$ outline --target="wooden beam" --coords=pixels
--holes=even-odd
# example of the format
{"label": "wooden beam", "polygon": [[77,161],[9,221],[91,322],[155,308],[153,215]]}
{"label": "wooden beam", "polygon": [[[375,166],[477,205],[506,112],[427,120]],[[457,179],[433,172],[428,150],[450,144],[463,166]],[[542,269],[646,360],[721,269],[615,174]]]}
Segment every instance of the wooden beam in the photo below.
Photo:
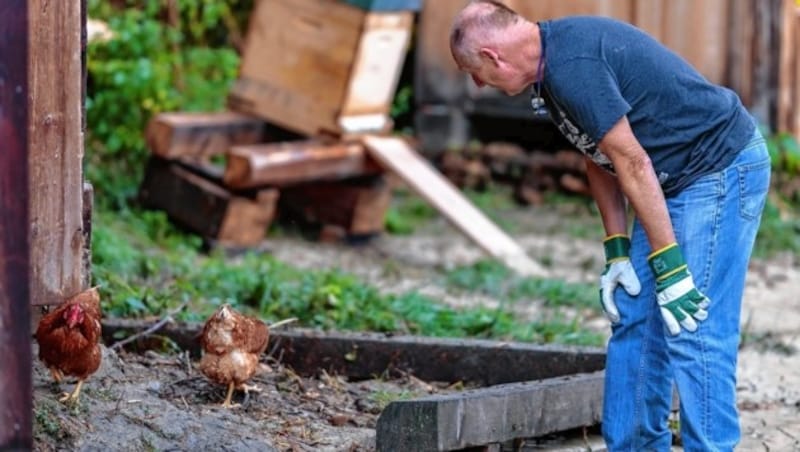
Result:
{"label": "wooden beam", "polygon": [[33,305],[56,304],[81,291],[83,278],[83,176],[82,172],[83,154],[82,113],[83,79],[81,57],[81,1],[70,1],[29,0],[30,33],[29,86],[31,99],[29,128],[30,154],[30,182],[31,298]]}
{"label": "wooden beam", "polygon": [[392,402],[382,411],[376,426],[376,447],[378,452],[403,452],[411,450],[430,451],[450,451],[501,443],[519,438],[539,437],[551,433],[597,424],[601,421],[604,380],[604,372],[599,371],[589,374],[574,375],[481,388],[467,391]]}
{"label": "wooden beam", "polygon": [[274,216],[278,193],[276,189],[266,189],[246,195],[235,194],[209,180],[177,164],[153,156],[148,163],[140,191],[140,199],[146,207],[164,210],[173,221],[206,238],[212,239],[224,245],[245,246],[256,245],[263,240]]}
{"label": "wooden beam", "polygon": [[339,142],[327,144],[314,140],[303,140],[289,142],[231,147],[228,153],[224,181],[227,186],[236,189],[243,189],[264,186],[285,186],[305,182],[324,180],[335,180],[375,173],[379,172],[379,167],[368,158],[363,146],[359,143],[349,143]]}
{"label": "wooden beam", "polygon": [[32,450],[32,369],[30,315],[30,284],[29,271],[30,251],[28,235],[29,225],[29,170],[28,115],[29,111],[28,54],[28,40],[30,25],[28,18],[28,0],[5,0],[0,3],[0,354],[4,362],[0,366],[0,443],[0,450]]}
{"label": "wooden beam", "polygon": [[[271,331],[269,350],[300,375],[317,375],[321,369],[354,379],[368,379],[386,372],[410,373],[425,381],[462,382],[484,386],[550,378],[572,374],[595,372],[605,367],[605,351],[599,348],[532,344],[470,339],[454,339],[408,336],[393,336],[377,333],[350,333],[295,329],[291,331]],[[203,324],[187,323],[183,324],[167,324],[155,334],[169,339],[195,356],[200,356],[199,334]],[[152,324],[140,320],[120,319],[103,319],[103,337],[108,343],[145,330]],[[142,338],[133,345],[144,349],[161,344],[162,340],[158,337]]]}
{"label": "wooden beam", "polygon": [[171,159],[181,157],[196,159],[225,154],[231,146],[238,145],[253,144],[263,141],[265,124],[262,120],[247,115],[227,111],[206,113],[175,112],[163,113],[155,116],[150,120],[146,129],[146,140],[151,152],[161,157]]}
{"label": "wooden beam", "polygon": [[527,276],[543,276],[547,274],[542,266],[530,258],[522,248],[464,197],[461,192],[431,166],[403,140],[396,138],[372,136],[362,138],[369,153],[386,168],[393,171],[413,189],[436,208],[454,225],[490,255],[498,259],[517,273]]}
{"label": "wooden beam", "polygon": [[391,190],[384,176],[379,175],[340,181],[315,182],[282,189],[279,209],[283,218],[289,217],[312,224],[341,226],[348,235],[364,235],[380,233],[384,230],[385,216],[391,202]]}

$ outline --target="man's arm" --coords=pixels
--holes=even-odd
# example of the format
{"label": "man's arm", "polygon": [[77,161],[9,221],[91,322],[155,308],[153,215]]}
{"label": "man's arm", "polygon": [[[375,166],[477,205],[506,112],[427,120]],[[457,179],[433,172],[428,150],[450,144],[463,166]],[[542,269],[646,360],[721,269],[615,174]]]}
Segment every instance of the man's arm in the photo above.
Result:
{"label": "man's arm", "polygon": [[[632,206],[648,237],[652,250],[656,251],[676,242],[675,236],[667,208],[664,196],[649,157],[634,135],[626,116],[621,118],[606,134],[599,144],[600,149],[613,163],[617,176],[619,187]],[[593,196],[596,188],[592,188]]]}
{"label": "man's arm", "polygon": [[585,160],[587,171],[587,176],[592,196],[600,212],[606,234],[606,236],[613,236],[618,234],[627,235],[627,222],[625,198],[621,190],[616,177],[601,168],[586,156]]}

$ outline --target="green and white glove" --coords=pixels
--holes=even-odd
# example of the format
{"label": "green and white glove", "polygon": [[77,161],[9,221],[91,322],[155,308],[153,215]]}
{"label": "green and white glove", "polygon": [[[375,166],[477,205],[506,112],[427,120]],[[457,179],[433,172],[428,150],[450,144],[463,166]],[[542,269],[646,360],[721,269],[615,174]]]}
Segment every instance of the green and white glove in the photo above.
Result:
{"label": "green and white glove", "polygon": [[673,243],[653,253],[647,259],[656,278],[656,295],[663,319],[671,335],[678,335],[681,327],[691,332],[697,331],[697,321],[704,321],[708,315],[706,309],[711,301],[697,289],[687,265],[677,244]]}
{"label": "green and white glove", "polygon": [[627,293],[633,296],[638,295],[641,289],[640,282],[631,263],[629,255],[630,245],[630,240],[627,235],[617,234],[608,237],[603,241],[606,258],[606,266],[600,278],[600,297],[601,305],[607,318],[613,323],[619,322],[620,315],[614,300],[614,292],[617,286],[621,285]]}

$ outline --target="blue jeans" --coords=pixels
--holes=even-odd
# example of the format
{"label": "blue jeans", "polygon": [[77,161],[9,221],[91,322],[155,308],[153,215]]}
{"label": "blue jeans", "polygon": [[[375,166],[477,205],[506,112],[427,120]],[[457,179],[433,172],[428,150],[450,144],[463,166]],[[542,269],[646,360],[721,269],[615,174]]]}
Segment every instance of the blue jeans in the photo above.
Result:
{"label": "blue jeans", "polygon": [[769,187],[770,161],[763,137],[756,131],[756,135],[730,166],[719,172],[704,176],[673,197],[666,200],[676,237],[698,289],[711,299],[707,317],[693,334],[684,330],[677,336],[670,336],[665,327],[655,298],[654,279],[647,262],[650,246],[641,224],[636,220],[632,233],[631,259],[642,286],[640,296],[632,297],[619,287],[614,294],[621,316],[621,321],[613,326],[607,353],[603,423],[603,435],[610,451],[670,451],[671,435],[667,422],[671,407],[673,383],[677,388],[680,399],[680,428],[685,451],[732,451],[739,441],[740,431],[735,397],[737,357],[740,334],[740,311],[747,268]]}

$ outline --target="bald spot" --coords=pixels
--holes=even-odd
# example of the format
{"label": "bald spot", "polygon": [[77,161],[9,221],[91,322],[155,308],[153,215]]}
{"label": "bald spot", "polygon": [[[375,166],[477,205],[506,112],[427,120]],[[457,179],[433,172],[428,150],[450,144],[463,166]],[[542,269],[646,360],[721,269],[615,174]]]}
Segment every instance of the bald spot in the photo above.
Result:
{"label": "bald spot", "polygon": [[480,65],[478,52],[481,46],[497,44],[502,40],[502,34],[498,33],[519,22],[521,18],[518,14],[504,4],[491,0],[480,0],[469,3],[454,19],[450,36],[450,44],[451,52],[456,62],[464,68],[474,68]]}

